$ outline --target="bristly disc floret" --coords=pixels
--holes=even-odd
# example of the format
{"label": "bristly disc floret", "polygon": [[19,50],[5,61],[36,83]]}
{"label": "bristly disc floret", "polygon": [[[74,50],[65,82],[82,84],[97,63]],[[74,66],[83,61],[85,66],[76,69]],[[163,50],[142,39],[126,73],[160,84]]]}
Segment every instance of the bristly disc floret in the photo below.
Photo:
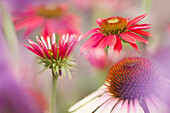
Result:
{"label": "bristly disc floret", "polygon": [[25,47],[37,55],[38,55],[39,63],[41,63],[45,68],[42,70],[44,71],[49,68],[53,71],[54,74],[63,75],[67,72],[70,78],[71,78],[70,69],[74,69],[75,64],[73,61],[73,57],[69,54],[71,54],[75,46],[76,45],[77,45],[81,38],[82,37],[78,37],[75,35],[69,35],[69,34],[61,36],[57,44],[56,38],[54,33],[53,37],[47,37],[47,43],[41,35],[41,41],[37,36],[37,41],[39,45],[38,45],[31,40],[29,38],[28,41],[29,42],[31,46],[24,44]]}
{"label": "bristly disc floret", "polygon": [[112,94],[115,97],[123,99],[127,99],[131,100],[144,98],[145,96],[149,96],[152,91],[154,90],[155,86],[154,81],[156,81],[155,72],[154,67],[150,60],[143,58],[127,58],[122,60],[113,66],[111,68],[107,76],[106,85],[108,89],[108,92]]}
{"label": "bristly disc floret", "polygon": [[120,17],[111,17],[106,19],[105,19],[102,21],[101,22],[100,26],[101,32],[107,36],[110,35],[119,35],[117,34],[122,33],[126,32],[127,28],[127,23],[128,25],[127,19]]}

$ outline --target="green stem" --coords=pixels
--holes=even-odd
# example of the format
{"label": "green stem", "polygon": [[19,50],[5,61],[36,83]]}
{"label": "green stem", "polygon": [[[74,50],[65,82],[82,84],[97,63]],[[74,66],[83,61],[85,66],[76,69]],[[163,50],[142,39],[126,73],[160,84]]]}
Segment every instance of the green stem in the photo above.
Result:
{"label": "green stem", "polygon": [[146,12],[150,12],[152,6],[153,0],[142,0],[142,9]]}
{"label": "green stem", "polygon": [[50,104],[50,113],[55,113],[56,111],[55,107],[56,109],[56,94],[57,90],[56,92],[57,88],[57,83],[59,75],[57,74],[58,75],[54,74],[53,70],[52,73],[52,78],[51,91]]}

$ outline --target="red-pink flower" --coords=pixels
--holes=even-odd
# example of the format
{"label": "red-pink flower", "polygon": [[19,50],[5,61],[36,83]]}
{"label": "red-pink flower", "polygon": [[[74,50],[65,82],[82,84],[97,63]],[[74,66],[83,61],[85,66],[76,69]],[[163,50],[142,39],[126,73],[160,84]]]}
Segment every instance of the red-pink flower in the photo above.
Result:
{"label": "red-pink flower", "polygon": [[74,63],[72,61],[72,56],[70,56],[75,46],[76,45],[77,45],[81,38],[81,37],[82,36],[78,37],[74,34],[75,35],[69,35],[69,34],[61,36],[57,45],[56,41],[57,43],[56,38],[54,33],[52,38],[48,37],[47,38],[47,43],[41,35],[41,40],[37,37],[36,37],[38,44],[29,39],[28,40],[28,41],[31,46],[24,44],[23,45],[32,52],[36,54],[39,58],[40,59],[40,63],[43,63],[43,65],[45,68],[46,69],[50,68],[55,73],[59,73],[57,74],[61,75],[61,72],[65,72],[66,69],[69,75],[70,74],[68,69],[71,69],[74,65]]}
{"label": "red-pink flower", "polygon": [[137,24],[137,22],[144,18],[147,14],[143,14],[131,20],[128,19],[130,18],[116,17],[110,17],[106,19],[98,18],[97,21],[96,21],[99,26],[99,28],[95,28],[91,30],[84,34],[85,35],[81,38],[84,38],[92,34],[94,34],[82,45],[81,50],[82,53],[86,51],[91,48],[97,47],[104,48],[108,45],[108,46],[113,48],[115,50],[121,51],[122,49],[122,45],[121,41],[129,43],[132,47],[138,51],[139,51],[137,44],[136,46],[136,41],[138,41],[148,44],[148,41],[140,36],[139,35],[146,36],[150,36],[152,35],[148,32],[143,30],[145,29],[149,29],[151,27],[150,24]]}
{"label": "red-pink flower", "polygon": [[57,4],[53,3],[55,4],[47,4],[43,5],[33,6],[28,7],[26,11],[16,12],[15,12],[13,17],[14,21],[15,27],[17,31],[22,29],[26,28],[26,30],[24,34],[24,38],[25,37],[29,36],[32,32],[39,28],[40,28],[42,32],[43,34],[45,30],[48,30],[48,32],[51,36],[52,33],[56,33],[60,36],[63,34],[68,34],[66,33],[73,34],[75,33],[79,35],[80,31],[78,28],[78,27],[80,23],[80,18],[76,15],[70,13],[66,4]]}

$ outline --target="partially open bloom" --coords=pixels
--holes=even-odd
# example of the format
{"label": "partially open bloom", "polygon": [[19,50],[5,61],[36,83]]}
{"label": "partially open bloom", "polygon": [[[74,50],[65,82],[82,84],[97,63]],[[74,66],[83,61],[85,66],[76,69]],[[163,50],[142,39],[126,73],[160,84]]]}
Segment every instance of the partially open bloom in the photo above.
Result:
{"label": "partially open bloom", "polygon": [[136,41],[138,41],[148,44],[148,41],[140,36],[138,35],[146,36],[150,36],[152,35],[148,32],[142,30],[147,29],[151,28],[150,27],[150,24],[137,24],[137,22],[144,18],[147,14],[143,14],[131,20],[128,19],[130,18],[116,17],[118,16],[112,17],[110,17],[106,19],[98,18],[97,21],[96,21],[99,26],[99,28],[95,28],[91,30],[84,34],[85,35],[81,38],[84,38],[92,34],[94,34],[82,45],[81,50],[81,52],[87,51],[88,49],[96,47],[105,48],[107,45],[115,50],[120,51],[122,50],[122,45],[121,41],[129,43],[132,47],[138,51],[139,51],[137,44],[136,46]]}
{"label": "partially open bloom", "polygon": [[165,86],[170,84],[165,84],[168,82],[164,82],[163,77],[159,75],[155,69],[155,67],[151,61],[145,58],[136,57],[134,58],[127,58],[120,61],[111,67],[108,73],[106,81],[106,84],[90,95],[70,108],[69,110],[70,112],[79,113],[168,113],[170,109],[167,103],[166,104],[167,101],[163,99],[159,92],[163,91],[164,89],[168,94],[169,89],[164,88]]}
{"label": "partially open bloom", "polygon": [[72,34],[76,33],[76,34],[80,33],[80,30],[78,28],[80,22],[80,18],[76,15],[69,13],[66,4],[59,4],[53,3],[55,4],[48,4],[35,6],[31,6],[25,11],[19,12],[15,12],[13,17],[14,21],[15,27],[17,31],[25,28],[27,29],[25,33],[24,32],[24,37],[25,37],[29,36],[32,32],[39,28],[41,29],[42,33],[47,29],[49,34],[56,33],[60,36],[67,33]]}
{"label": "partially open bloom", "polygon": [[41,40],[37,37],[36,37],[38,44],[38,45],[31,40],[29,38],[28,41],[31,46],[24,44],[25,47],[37,55],[40,60],[40,64],[41,62],[45,68],[46,69],[50,68],[55,73],[53,74],[58,74],[61,76],[63,71],[64,76],[65,75],[65,71],[67,71],[69,75],[69,77],[71,77],[69,69],[73,68],[74,64],[72,61],[73,58],[72,57],[70,54],[71,54],[75,46],[76,45],[77,45],[81,38],[81,37],[82,36],[78,37],[74,34],[75,35],[69,35],[69,34],[61,36],[57,45],[56,41],[57,43],[56,38],[54,33],[52,38],[48,37],[46,42],[42,36],[41,35]]}

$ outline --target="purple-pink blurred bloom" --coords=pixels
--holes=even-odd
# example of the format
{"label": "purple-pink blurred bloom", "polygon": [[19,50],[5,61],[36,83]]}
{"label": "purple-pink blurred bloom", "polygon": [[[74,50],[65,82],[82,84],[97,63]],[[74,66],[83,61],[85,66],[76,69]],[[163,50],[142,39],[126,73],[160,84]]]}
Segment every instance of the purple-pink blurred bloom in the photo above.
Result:
{"label": "purple-pink blurred bloom", "polygon": [[7,56],[8,56],[8,49],[6,44],[5,41],[2,30],[0,29],[0,50],[0,87],[0,113],[42,113],[43,111],[39,106],[36,100],[33,99],[32,96],[27,93],[26,93],[25,89],[21,86],[20,85],[15,79],[16,76],[15,75],[13,71],[15,71],[11,68],[10,61]]}

